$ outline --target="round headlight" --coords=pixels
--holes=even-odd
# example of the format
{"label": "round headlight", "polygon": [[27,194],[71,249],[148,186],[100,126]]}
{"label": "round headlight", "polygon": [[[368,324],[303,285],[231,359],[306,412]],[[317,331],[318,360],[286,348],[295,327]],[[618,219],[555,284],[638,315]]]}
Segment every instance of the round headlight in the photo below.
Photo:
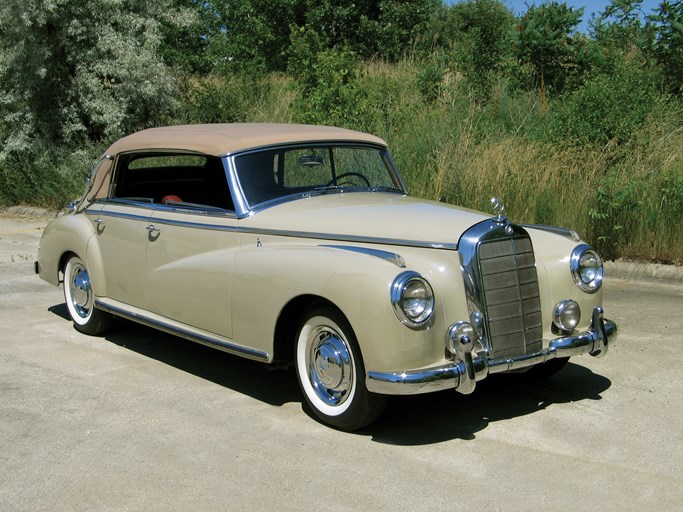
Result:
{"label": "round headlight", "polygon": [[573,332],[579,324],[581,317],[581,311],[579,305],[574,301],[570,299],[562,301],[555,306],[553,313],[553,321],[556,327],[562,331],[569,333]]}
{"label": "round headlight", "polygon": [[426,325],[432,316],[434,308],[434,295],[431,287],[427,281],[415,272],[410,271],[400,274],[394,281],[391,288],[391,300],[395,313],[401,322],[410,327],[415,328],[420,328]]}
{"label": "round headlight", "polygon": [[589,246],[585,244],[581,244],[575,248],[571,255],[570,266],[571,271],[574,281],[581,290],[588,293],[593,293],[600,289],[603,278],[603,264],[599,255]]}

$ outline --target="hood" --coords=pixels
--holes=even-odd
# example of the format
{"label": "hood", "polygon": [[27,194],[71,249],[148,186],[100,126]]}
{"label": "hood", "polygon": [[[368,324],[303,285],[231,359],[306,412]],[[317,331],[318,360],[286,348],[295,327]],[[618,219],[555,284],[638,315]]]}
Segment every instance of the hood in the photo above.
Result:
{"label": "hood", "polygon": [[491,217],[482,213],[450,205],[389,193],[354,192],[328,194],[299,199],[262,210],[240,221],[240,231],[290,235],[333,240],[383,243],[388,244],[442,248],[455,248],[462,233],[473,225]]}

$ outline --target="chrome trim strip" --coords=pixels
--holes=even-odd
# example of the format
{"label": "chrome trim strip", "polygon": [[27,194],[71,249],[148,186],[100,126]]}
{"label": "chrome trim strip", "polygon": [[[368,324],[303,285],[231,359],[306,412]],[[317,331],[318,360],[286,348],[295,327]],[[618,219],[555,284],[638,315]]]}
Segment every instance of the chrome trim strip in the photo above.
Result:
{"label": "chrome trim strip", "polygon": [[[603,318],[602,308],[596,307],[593,312],[592,323],[588,331],[574,335],[551,340],[548,347],[536,353],[502,359],[489,359],[485,357],[477,357],[468,361],[457,358],[453,362],[435,367],[393,372],[367,372],[366,385],[368,390],[375,393],[397,395],[425,393],[447,389],[463,390],[465,392],[471,392],[476,381],[484,380],[489,374],[508,372],[541,363],[557,357],[568,357],[588,353],[596,357],[605,356],[609,346],[617,340],[618,331],[616,323]],[[469,369],[475,370],[472,376]]]}
{"label": "chrome trim strip", "polygon": [[406,264],[404,259],[401,255],[381,250],[355,246],[331,245],[324,244],[319,246],[321,247],[330,248],[349,251],[367,255],[377,257],[392,263],[401,268],[405,268]]}
{"label": "chrome trim strip", "polygon": [[419,241],[376,237],[314,232],[294,231],[284,230],[240,227],[239,231],[243,233],[259,235],[267,235],[303,238],[374,244],[392,245],[433,249],[458,250],[458,243]]}
{"label": "chrome trim strip", "polygon": [[[141,220],[148,221],[152,220],[156,223],[166,225],[209,230],[237,232],[238,226],[227,226],[219,224],[213,224],[167,219],[156,217],[152,218],[152,212],[148,215],[143,216],[139,215],[102,210],[104,211],[86,212],[90,215],[101,217],[112,217],[133,220]],[[221,215],[221,217],[235,219],[234,215]]]}
{"label": "chrome trim strip", "polygon": [[229,226],[218,224],[212,224],[195,222],[175,220],[158,217],[153,217],[151,220],[156,224],[181,227],[219,231],[230,232],[238,232],[239,230],[238,226]]}
{"label": "chrome trim strip", "polygon": [[[327,233],[283,230],[272,229],[252,228],[176,220],[154,217],[154,223],[191,228],[235,232],[247,234],[292,237],[321,240],[331,240],[348,242],[403,246],[410,247],[451,250],[455,251],[459,248],[457,243],[424,242],[420,241],[372,237]],[[139,215],[102,210],[92,215],[106,216],[136,220],[150,220],[153,210],[150,211],[150,215]],[[220,214],[222,218],[235,219],[232,213]],[[136,203],[130,206],[138,206]],[[205,213],[201,215],[208,216]]]}
{"label": "chrome trim strip", "polygon": [[97,210],[99,211],[85,212],[89,215],[100,217],[108,217],[121,218],[131,220],[146,221],[150,221],[152,211],[150,209],[150,213],[146,215],[140,215],[104,210]]}
{"label": "chrome trim strip", "polygon": [[159,330],[226,352],[236,355],[265,362],[269,362],[269,354],[264,352],[235,344],[216,337],[182,328],[154,319],[150,317],[115,306],[98,299],[94,302],[97,308]]}
{"label": "chrome trim strip", "polygon": [[525,224],[520,225],[526,229],[535,229],[544,231],[563,236],[571,240],[576,242],[580,241],[580,237],[576,231],[566,228],[554,226],[545,225]]}
{"label": "chrome trim strip", "polygon": [[225,156],[221,158],[225,171],[229,189],[229,191],[233,199],[233,204],[236,210],[236,214],[238,218],[243,218],[250,215],[249,206],[239,183],[239,182],[233,156]]}

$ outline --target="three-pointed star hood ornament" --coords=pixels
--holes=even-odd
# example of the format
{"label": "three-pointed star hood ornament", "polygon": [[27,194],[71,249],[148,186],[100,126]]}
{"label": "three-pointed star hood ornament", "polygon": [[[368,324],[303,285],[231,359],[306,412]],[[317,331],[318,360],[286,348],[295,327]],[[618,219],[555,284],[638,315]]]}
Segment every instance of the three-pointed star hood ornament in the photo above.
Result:
{"label": "three-pointed star hood ornament", "polygon": [[498,197],[492,197],[491,202],[493,211],[496,215],[494,221],[501,224],[507,222],[507,218],[504,215],[505,209],[506,209],[504,201]]}

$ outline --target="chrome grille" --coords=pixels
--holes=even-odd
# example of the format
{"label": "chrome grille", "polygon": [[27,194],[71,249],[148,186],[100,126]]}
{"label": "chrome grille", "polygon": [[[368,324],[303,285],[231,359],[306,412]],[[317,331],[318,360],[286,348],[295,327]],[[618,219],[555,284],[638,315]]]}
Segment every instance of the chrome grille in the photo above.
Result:
{"label": "chrome grille", "polygon": [[488,336],[491,355],[496,359],[536,352],[542,349],[542,327],[541,308],[537,276],[532,244],[529,238],[504,238],[481,242],[478,247],[478,253],[483,300],[488,326]]}

